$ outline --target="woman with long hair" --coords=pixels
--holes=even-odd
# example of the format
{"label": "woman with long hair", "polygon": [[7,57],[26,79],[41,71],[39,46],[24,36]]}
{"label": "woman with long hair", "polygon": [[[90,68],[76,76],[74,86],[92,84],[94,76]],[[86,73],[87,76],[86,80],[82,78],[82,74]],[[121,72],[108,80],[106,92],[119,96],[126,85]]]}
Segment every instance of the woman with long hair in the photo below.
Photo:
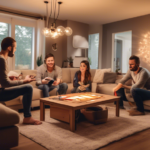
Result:
{"label": "woman with long hair", "polygon": [[80,70],[76,72],[73,83],[74,89],[70,92],[72,93],[87,92],[91,92],[91,79],[90,66],[88,61],[84,60],[80,63]]}

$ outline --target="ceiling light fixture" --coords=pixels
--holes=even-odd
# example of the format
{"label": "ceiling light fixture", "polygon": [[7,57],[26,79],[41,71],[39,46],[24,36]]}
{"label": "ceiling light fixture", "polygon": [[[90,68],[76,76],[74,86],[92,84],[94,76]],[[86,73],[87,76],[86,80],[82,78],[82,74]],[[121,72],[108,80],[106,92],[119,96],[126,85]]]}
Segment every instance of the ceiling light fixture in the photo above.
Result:
{"label": "ceiling light fixture", "polygon": [[[72,33],[73,32],[71,28],[70,27],[66,27],[66,28],[62,26],[58,26],[56,29],[56,22],[58,18],[60,10],[60,6],[62,3],[63,2],[58,2],[57,4],[57,0],[51,0],[51,8],[50,15],[48,15],[48,3],[49,3],[48,1],[44,1],[44,2],[46,5],[46,14],[47,14],[46,18],[47,16],[46,21],[46,26],[43,30],[43,33],[45,37],[50,37],[54,39],[58,38],[59,36],[63,36],[64,34],[68,36],[70,36]],[[53,18],[53,24],[52,22],[51,26],[49,25],[50,23],[50,19],[53,17],[51,16],[55,16]],[[58,9],[57,15],[56,16],[56,12],[57,10],[55,9]],[[50,28],[48,27],[50,26]]]}

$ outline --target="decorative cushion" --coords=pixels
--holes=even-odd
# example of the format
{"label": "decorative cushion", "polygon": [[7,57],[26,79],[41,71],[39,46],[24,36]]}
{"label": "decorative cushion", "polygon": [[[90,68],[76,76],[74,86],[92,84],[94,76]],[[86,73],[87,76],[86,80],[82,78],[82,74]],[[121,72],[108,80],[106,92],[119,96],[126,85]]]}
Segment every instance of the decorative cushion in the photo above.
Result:
{"label": "decorative cushion", "polygon": [[103,83],[115,83],[117,75],[116,73],[112,72],[105,72],[104,75],[103,79]]}
{"label": "decorative cushion", "polygon": [[21,78],[22,80],[22,75],[21,71],[9,71],[8,76],[8,77],[12,80],[18,79],[18,76],[20,80]]}
{"label": "decorative cushion", "polygon": [[104,73],[107,72],[111,72],[111,68],[107,69],[97,69],[95,75],[93,79],[93,82],[98,83],[103,83],[104,77]]}

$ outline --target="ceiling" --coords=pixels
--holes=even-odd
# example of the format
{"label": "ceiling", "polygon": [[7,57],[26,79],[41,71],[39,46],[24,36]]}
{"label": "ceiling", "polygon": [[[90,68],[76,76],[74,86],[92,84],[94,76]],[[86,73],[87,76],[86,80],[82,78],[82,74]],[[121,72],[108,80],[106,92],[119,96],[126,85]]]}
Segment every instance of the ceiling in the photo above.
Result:
{"label": "ceiling", "polygon": [[[104,24],[113,22],[126,19],[144,15],[149,14],[150,14],[150,0],[57,0],[63,2],[60,9],[60,14],[58,19],[63,20],[71,20],[85,23],[90,24]],[[14,10],[23,11],[31,13],[38,14],[44,16],[46,15],[46,5],[44,4],[44,0],[0,0],[0,7],[9,8]],[[49,3],[49,7],[50,9],[50,5]]]}

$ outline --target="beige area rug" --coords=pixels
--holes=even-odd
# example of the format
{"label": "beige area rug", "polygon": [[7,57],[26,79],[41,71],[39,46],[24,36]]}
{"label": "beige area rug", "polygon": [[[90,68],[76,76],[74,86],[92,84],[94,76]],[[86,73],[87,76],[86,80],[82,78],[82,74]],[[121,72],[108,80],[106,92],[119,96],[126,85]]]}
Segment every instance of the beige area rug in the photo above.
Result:
{"label": "beige area rug", "polygon": [[[69,130],[69,124],[58,121],[59,120],[51,119],[49,116],[49,109],[46,109],[46,118],[42,125],[37,126],[31,125],[25,125],[19,124],[19,127],[20,133],[24,135],[39,144],[50,150],[92,150],[97,149],[106,145],[110,143],[121,139],[140,131],[150,128],[150,113],[146,113],[146,115],[144,116],[129,116],[127,111],[123,110],[120,110],[120,117],[116,117],[115,114],[115,108],[113,107],[108,107],[109,117],[108,122],[104,124],[96,125],[94,125],[85,121],[77,124],[77,129],[74,133]],[[39,119],[40,113],[39,109],[35,111],[32,111],[32,113],[33,117]],[[22,121],[23,115],[24,114],[20,114]]]}

